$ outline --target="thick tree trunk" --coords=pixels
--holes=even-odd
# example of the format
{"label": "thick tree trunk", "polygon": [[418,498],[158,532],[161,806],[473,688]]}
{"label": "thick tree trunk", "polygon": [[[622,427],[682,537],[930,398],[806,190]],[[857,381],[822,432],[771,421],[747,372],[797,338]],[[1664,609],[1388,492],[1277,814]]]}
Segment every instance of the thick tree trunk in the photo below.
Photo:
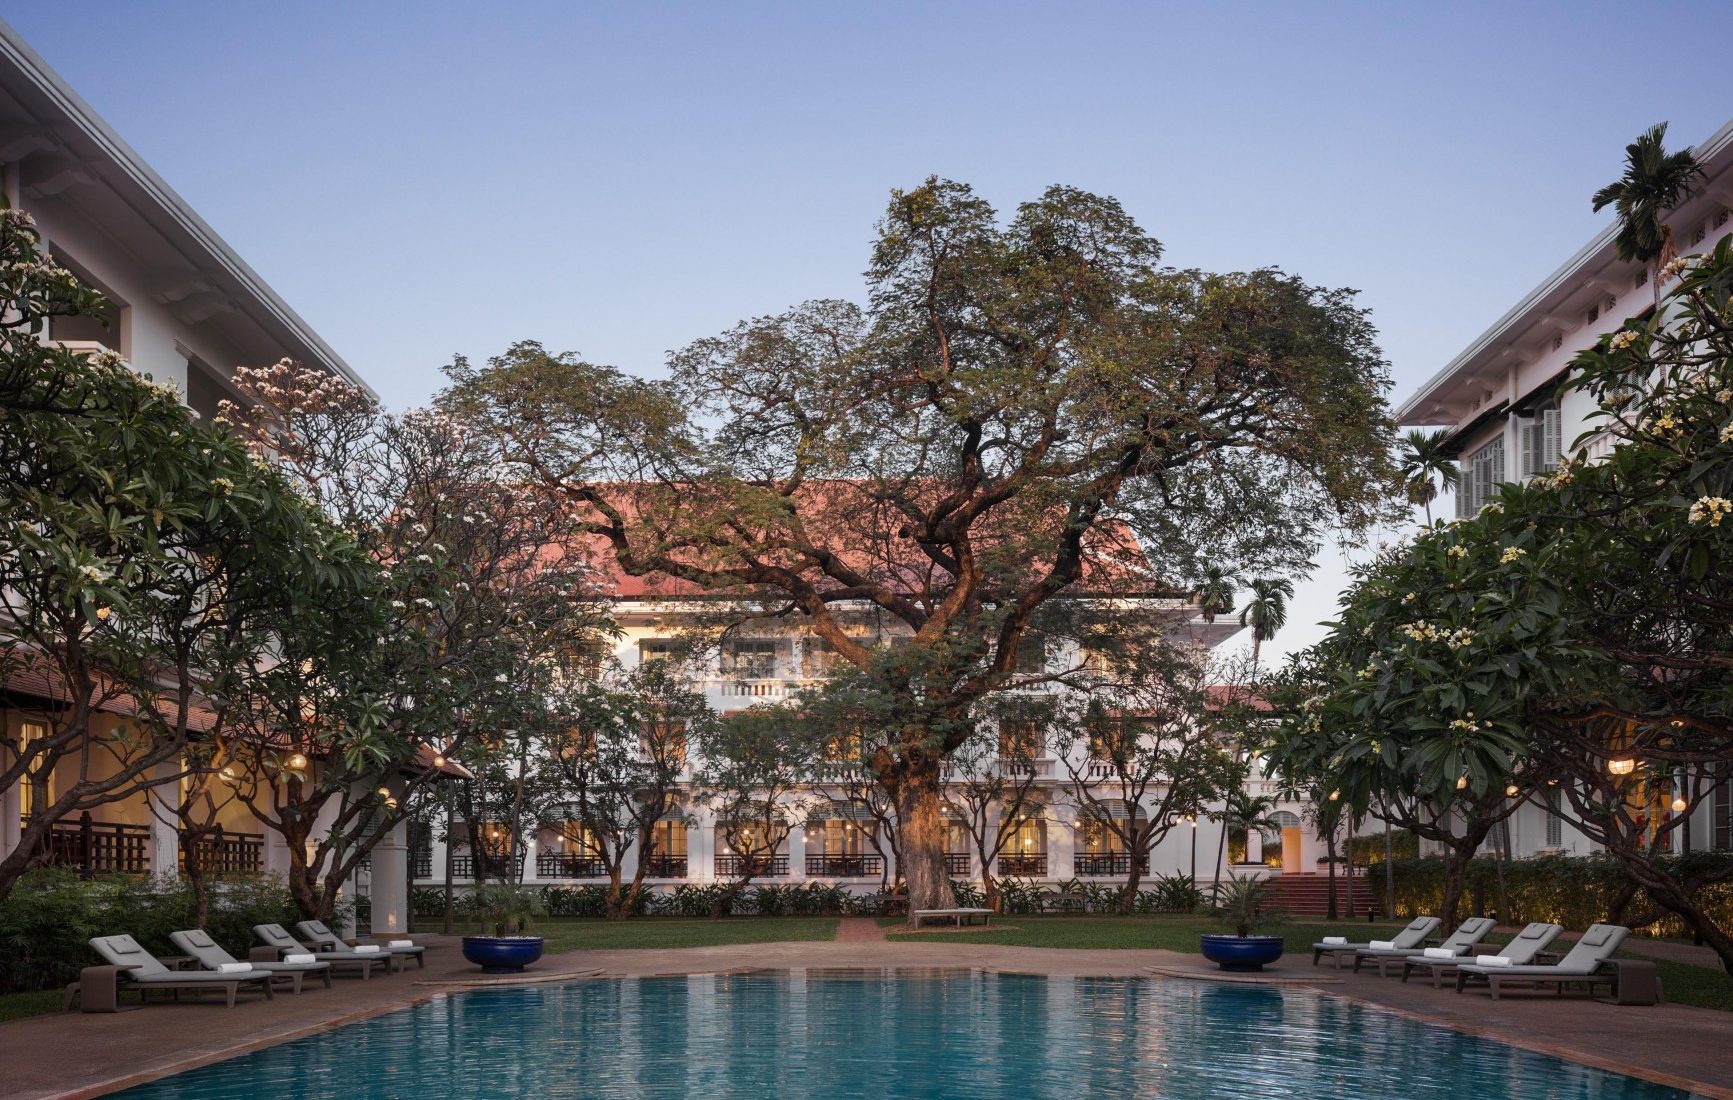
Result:
{"label": "thick tree trunk", "polygon": [[1116,908],[1119,914],[1128,915],[1135,912],[1135,905],[1141,884],[1143,873],[1143,861],[1139,856],[1132,855],[1127,879],[1121,891]]}
{"label": "thick tree trunk", "polygon": [[898,813],[903,872],[908,886],[909,927],[918,927],[914,914],[917,910],[951,908],[957,904],[946,867],[946,833],[943,816],[942,771],[938,760],[923,756],[905,767],[895,790]]}

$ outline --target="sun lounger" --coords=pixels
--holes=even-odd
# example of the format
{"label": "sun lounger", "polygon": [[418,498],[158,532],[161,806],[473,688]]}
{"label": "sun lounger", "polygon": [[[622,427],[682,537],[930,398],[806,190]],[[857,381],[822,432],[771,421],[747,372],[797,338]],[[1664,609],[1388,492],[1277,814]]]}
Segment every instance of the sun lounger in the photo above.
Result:
{"label": "sun lounger", "polygon": [[[1417,917],[1388,942],[1388,946],[1395,949],[1420,948],[1438,928],[1441,922],[1437,917]],[[1330,954],[1334,965],[1339,968],[1342,957],[1355,957],[1360,950],[1380,945],[1378,941],[1359,943],[1349,943],[1344,936],[1339,943],[1330,938],[1313,945],[1315,967],[1323,955]]]}
{"label": "sun lounger", "polygon": [[177,1001],[181,990],[191,990],[200,993],[208,989],[220,989],[226,992],[228,1006],[233,1008],[240,987],[261,989],[269,1000],[272,996],[271,975],[257,970],[226,972],[199,971],[185,972],[171,970],[148,952],[130,935],[93,937],[88,943],[109,965],[125,968],[126,980],[141,991],[141,998],[150,988],[174,991]]}
{"label": "sun lounger", "polygon": [[[309,920],[296,923],[296,928],[300,938],[317,949],[340,950],[348,946],[321,921]],[[407,959],[415,959],[421,968],[426,968],[425,947],[404,940],[388,942],[382,946],[395,960],[399,970]]]}
{"label": "sun lounger", "polygon": [[976,907],[958,907],[954,908],[914,910],[912,915],[918,925],[928,919],[947,920],[955,920],[957,926],[961,927],[967,923],[973,923],[973,919],[979,915],[984,925],[990,924],[992,909]]}
{"label": "sun lounger", "polygon": [[[224,966],[238,964],[238,960],[214,941],[203,928],[171,932],[170,939],[178,949],[195,960],[208,971],[219,971]],[[302,990],[303,978],[308,974],[316,974],[322,977],[327,988],[331,986],[331,967],[329,963],[315,960],[310,962],[251,962],[252,967],[272,975],[274,980],[289,982],[291,992],[298,995]]]}
{"label": "sun lounger", "polygon": [[316,961],[329,962],[334,969],[356,968],[364,980],[370,977],[375,967],[384,966],[389,974],[392,968],[391,956],[382,951],[375,953],[359,953],[350,949],[314,951],[303,945],[278,924],[254,925],[254,931],[261,941],[278,952],[279,958],[291,954],[313,954]]}
{"label": "sun lounger", "polygon": [[1532,963],[1537,954],[1551,944],[1563,930],[1561,925],[1543,922],[1535,922],[1529,924],[1507,944],[1486,956],[1467,955],[1454,959],[1440,959],[1423,956],[1412,956],[1404,960],[1402,979],[1405,983],[1412,972],[1421,971],[1430,974],[1434,988],[1440,988],[1442,977],[1455,975],[1459,964],[1476,962],[1478,958],[1496,956],[1507,958],[1514,964],[1525,965]]}
{"label": "sun lounger", "polygon": [[1387,948],[1371,947],[1359,949],[1355,956],[1354,969],[1357,974],[1364,962],[1376,962],[1380,976],[1388,976],[1390,966],[1412,957],[1430,955],[1435,958],[1454,958],[1469,955],[1474,945],[1492,931],[1495,922],[1490,918],[1474,917],[1466,920],[1441,943],[1435,947],[1395,947]]}
{"label": "sun lounger", "polygon": [[1591,988],[1597,984],[1612,984],[1613,976],[1604,966],[1629,933],[1626,927],[1608,924],[1597,924],[1590,927],[1558,964],[1547,966],[1513,964],[1501,965],[1483,958],[1474,963],[1461,963],[1457,969],[1457,992],[1462,992],[1469,981],[1486,983],[1493,999],[1497,999],[1502,985],[1511,984],[1555,985],[1560,995],[1572,984],[1580,983]]}

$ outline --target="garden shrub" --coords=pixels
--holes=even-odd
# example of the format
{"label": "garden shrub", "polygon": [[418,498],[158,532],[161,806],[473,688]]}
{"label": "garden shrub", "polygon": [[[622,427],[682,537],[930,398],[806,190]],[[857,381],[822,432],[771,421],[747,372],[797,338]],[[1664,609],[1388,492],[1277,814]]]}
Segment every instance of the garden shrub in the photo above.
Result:
{"label": "garden shrub", "polygon": [[[1497,915],[1506,925],[1545,920],[1579,930],[1613,916],[1628,922],[1640,919],[1654,908],[1640,891],[1621,915],[1609,913],[1613,899],[1628,879],[1616,860],[1604,854],[1583,857],[1543,856],[1511,861],[1504,866],[1505,892],[1510,912]],[[1444,862],[1439,856],[1393,860],[1396,917],[1436,914],[1442,902]],[[1493,857],[1478,857],[1469,864],[1464,901],[1472,906],[1477,898],[1487,913],[1495,911],[1498,903],[1497,862]],[[1724,882],[1705,888],[1700,899],[1712,918],[1722,927],[1733,927],[1733,882]],[[1649,936],[1673,936],[1687,932],[1678,918],[1664,912],[1654,921],[1637,930]],[[1733,852],[1695,852],[1683,857],[1662,857],[1663,862],[1683,860],[1733,862]],[[1380,857],[1367,872],[1367,883],[1382,897],[1385,870]]]}
{"label": "garden shrub", "polygon": [[[170,932],[193,927],[193,891],[176,878],[151,879],[117,876],[84,881],[65,868],[45,867],[28,872],[0,905],[0,992],[53,988],[75,979],[80,968],[100,961],[87,942],[97,935],[130,934],[155,955],[180,954],[169,939]],[[255,939],[251,926],[262,923],[292,924],[300,918],[281,876],[227,878],[211,885],[207,930],[214,940],[238,958],[245,958]],[[339,911],[331,923],[345,921],[349,912]]]}

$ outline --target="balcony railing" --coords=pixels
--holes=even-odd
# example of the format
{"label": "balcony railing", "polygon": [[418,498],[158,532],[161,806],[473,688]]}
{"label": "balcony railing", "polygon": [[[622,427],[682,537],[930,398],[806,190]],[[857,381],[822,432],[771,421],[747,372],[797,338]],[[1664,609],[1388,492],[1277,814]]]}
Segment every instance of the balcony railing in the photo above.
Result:
{"label": "balcony railing", "polygon": [[[223,832],[209,833],[199,841],[197,847],[197,861],[202,871],[208,874],[257,874],[263,870],[263,854],[264,838],[262,834]],[[180,855],[180,870],[184,874],[186,870],[186,853],[183,845]]]}
{"label": "balcony railing", "polygon": [[[471,879],[476,876],[478,865],[475,856],[471,853],[452,854],[452,874],[454,879]],[[499,857],[485,857],[480,863],[480,869],[487,878],[504,878],[505,859]],[[515,870],[520,876],[524,865],[524,856],[520,853],[515,858]]]}
{"label": "balcony railing", "polygon": [[750,861],[752,876],[757,877],[780,877],[789,875],[789,858],[785,855],[744,857],[737,855],[720,855],[715,856],[715,873],[719,876],[732,878],[743,876]]}
{"label": "balcony railing", "polygon": [[1046,854],[1000,856],[998,862],[999,874],[1005,876],[1030,876],[1041,877],[1047,875],[1048,859]]}
{"label": "balcony railing", "polygon": [[47,862],[74,868],[85,876],[102,873],[146,874],[150,871],[150,826],[94,820],[87,811],[77,819],[57,821],[52,824],[48,843]]}
{"label": "balcony railing", "polygon": [[806,858],[806,873],[810,876],[833,877],[879,877],[883,870],[883,858],[876,854],[808,854]]}
{"label": "balcony railing", "polygon": [[[1086,853],[1074,855],[1073,876],[1122,876],[1130,874],[1133,859],[1126,853]],[[1140,871],[1147,873],[1149,866],[1148,856],[1144,855],[1136,858]]]}
{"label": "balcony railing", "polygon": [[969,853],[959,853],[954,852],[946,854],[946,865],[948,874],[955,877],[964,877],[969,875],[971,870],[971,857]]}
{"label": "balcony railing", "polygon": [[653,878],[686,878],[688,862],[685,855],[656,855],[648,861],[646,876]]}
{"label": "balcony railing", "polygon": [[606,877],[608,872],[604,863],[598,858],[571,853],[546,852],[537,854],[536,871],[539,878],[597,878]]}
{"label": "balcony railing", "polygon": [[419,879],[427,879],[432,877],[432,853],[430,849],[413,849],[410,856],[412,877]]}
{"label": "balcony railing", "polygon": [[1056,761],[1052,759],[1035,759],[1001,758],[996,762],[1000,775],[1031,777],[1038,779],[1050,779],[1055,775]]}

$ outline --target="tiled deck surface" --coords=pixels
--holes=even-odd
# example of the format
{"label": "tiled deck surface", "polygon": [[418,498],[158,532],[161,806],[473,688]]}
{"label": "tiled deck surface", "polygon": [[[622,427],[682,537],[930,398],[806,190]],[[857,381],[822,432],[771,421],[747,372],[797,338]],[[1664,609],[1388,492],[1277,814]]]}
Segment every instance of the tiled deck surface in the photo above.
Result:
{"label": "tiled deck surface", "polygon": [[[63,1014],[0,1024],[0,1093],[12,1099],[97,1096],[155,1077],[371,1016],[463,988],[481,976],[461,959],[454,940],[424,935],[420,941],[435,945],[427,968],[367,981],[341,979],[297,997],[281,994],[271,1003],[255,996],[230,1011],[219,1002],[163,1004],[115,1015]],[[1463,994],[1310,966],[1309,954],[1284,960],[1273,976],[1319,980],[1316,988],[1437,1024],[1687,1089],[1718,1100],[1733,1100],[1733,1014],[1675,1006],[1617,1007],[1575,997],[1511,995],[1495,1003],[1483,994]],[[1060,950],[975,944],[952,936],[917,943],[870,940],[782,943],[673,950],[582,951],[550,956],[525,974],[530,979],[668,975],[757,967],[966,967],[1050,975],[1139,977],[1151,980],[1207,979],[1197,957],[1165,951]]]}

